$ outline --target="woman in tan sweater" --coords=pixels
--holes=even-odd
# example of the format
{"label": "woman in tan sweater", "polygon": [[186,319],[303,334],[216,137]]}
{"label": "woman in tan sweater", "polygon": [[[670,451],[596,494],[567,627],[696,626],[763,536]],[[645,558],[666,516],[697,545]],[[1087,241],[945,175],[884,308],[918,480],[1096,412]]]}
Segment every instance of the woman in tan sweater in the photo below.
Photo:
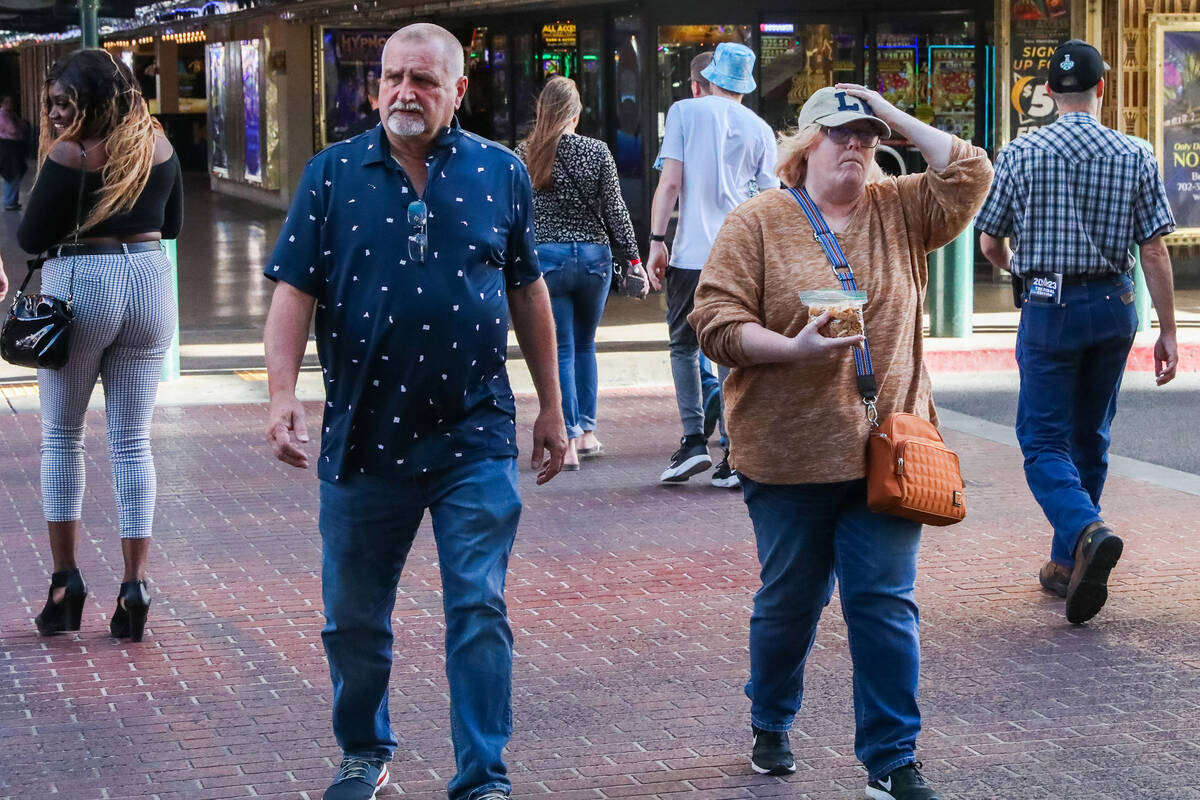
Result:
{"label": "woman in tan sweater", "polygon": [[[830,339],[829,312],[811,316],[798,293],[843,288],[790,186],[807,194],[837,238],[866,300],[863,315],[876,384],[878,415],[904,411],[936,420],[928,375],[922,363],[922,306],[928,278],[927,253],[956,238],[977,211],[987,191],[993,171],[984,151],[916,120],[865,87],[843,83],[814,93],[800,110],[798,131],[781,139],[777,171],[786,187],[752,198],[727,216],[702,273],[690,320],[708,357],[733,368],[724,387],[732,463],[741,475],[762,569],[750,626],[750,696],[754,770],[772,775],[795,771],[787,734],[801,705],[804,666],[822,610],[838,582],[854,670],[855,752],[868,771],[867,796],[881,800],[937,799],[917,768],[919,637],[914,589],[921,524],[872,512],[866,507],[865,454],[869,426],[859,392],[853,347],[863,340],[856,335]],[[887,179],[874,163],[874,146],[894,132],[918,147],[930,167],[923,173]]]}

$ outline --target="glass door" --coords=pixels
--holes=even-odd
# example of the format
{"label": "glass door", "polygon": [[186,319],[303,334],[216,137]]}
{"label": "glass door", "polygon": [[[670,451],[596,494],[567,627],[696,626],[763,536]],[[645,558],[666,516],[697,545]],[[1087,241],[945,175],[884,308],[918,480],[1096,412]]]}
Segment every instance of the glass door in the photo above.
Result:
{"label": "glass door", "polygon": [[663,25],[658,28],[658,142],[663,137],[666,112],[674,101],[691,97],[690,78],[690,61],[702,52],[714,50],[720,42],[734,42],[753,47],[751,26],[726,24]]}
{"label": "glass door", "polygon": [[794,19],[782,22],[783,17],[772,17],[760,25],[760,115],[774,130],[781,130],[795,127],[800,108],[810,95],[818,89],[840,82],[858,82],[863,70],[862,18],[819,23],[807,23]]}

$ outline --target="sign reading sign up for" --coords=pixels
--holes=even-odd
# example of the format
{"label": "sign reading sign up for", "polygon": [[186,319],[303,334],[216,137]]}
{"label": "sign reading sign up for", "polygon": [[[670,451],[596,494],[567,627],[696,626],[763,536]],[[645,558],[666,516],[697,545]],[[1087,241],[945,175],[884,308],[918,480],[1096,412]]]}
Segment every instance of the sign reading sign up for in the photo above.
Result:
{"label": "sign reading sign up for", "polygon": [[1171,208],[1176,220],[1177,233],[1172,237],[1200,241],[1200,15],[1150,15],[1150,58],[1151,68],[1149,84],[1151,98],[1150,131]]}
{"label": "sign reading sign up for", "polygon": [[1071,38],[1070,12],[1067,3],[1059,1],[1018,0],[1012,4],[1010,32],[1011,75],[1010,79],[1009,140],[1057,120],[1057,106],[1047,91],[1050,58],[1057,45]]}

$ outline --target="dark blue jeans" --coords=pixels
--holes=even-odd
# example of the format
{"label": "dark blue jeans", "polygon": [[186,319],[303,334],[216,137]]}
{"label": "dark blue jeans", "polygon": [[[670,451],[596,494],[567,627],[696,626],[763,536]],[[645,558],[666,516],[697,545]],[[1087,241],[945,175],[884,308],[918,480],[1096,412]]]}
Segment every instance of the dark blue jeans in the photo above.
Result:
{"label": "dark blue jeans", "polygon": [[607,300],[612,269],[611,251],[608,246],[594,243],[570,242],[566,243],[546,243],[537,246],[540,264],[550,294],[557,339],[559,374],[563,410],[568,437],[574,439],[596,428],[598,381],[595,345],[596,332]]}
{"label": "dark blue jeans", "polygon": [[759,483],[742,476],[742,488],[754,529],[761,568],[762,587],[756,592],[750,626],[750,678],[745,690],[751,701],[751,724],[766,731],[789,731],[802,702],[805,661],[814,643],[818,621],[833,592],[836,578],[849,635],[856,727],[855,752],[873,780],[915,760],[915,744],[921,725],[917,699],[920,660],[919,619],[914,593],[921,524],[874,513],[866,507],[866,480],[821,484],[775,485]]}
{"label": "dark blue jeans", "polygon": [[1137,312],[1132,300],[1133,283],[1125,276],[1064,287],[1060,304],[1023,303],[1016,348],[1020,377],[1016,432],[1024,457],[1024,467],[1028,485],[1053,528],[1052,560],[1065,566],[1073,566],[1075,547],[1085,526],[1100,520],[1100,500],[1107,473],[1110,431],[1125,366],[1137,328]]}
{"label": "dark blue jeans", "polygon": [[512,635],[507,619],[504,592],[507,565],[520,513],[515,458],[478,460],[449,469],[412,477],[353,476],[340,483],[321,482],[319,524],[323,542],[322,584],[326,623],[322,633],[333,685],[333,729],[345,755],[389,761],[397,744],[388,719],[388,691],[393,648],[392,618],[398,581],[425,509],[430,509],[441,573],[446,630],[446,672],[450,694],[451,734],[458,772],[448,785],[450,800],[463,800],[488,789],[512,790],[501,753],[511,734]]}

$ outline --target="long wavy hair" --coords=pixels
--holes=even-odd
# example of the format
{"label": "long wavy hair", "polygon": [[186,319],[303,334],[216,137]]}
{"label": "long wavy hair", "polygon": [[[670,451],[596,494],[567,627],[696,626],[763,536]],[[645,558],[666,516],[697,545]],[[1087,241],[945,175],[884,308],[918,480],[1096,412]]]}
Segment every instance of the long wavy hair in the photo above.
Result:
{"label": "long wavy hair", "polygon": [[[778,137],[776,174],[786,186],[801,188],[806,180],[808,155],[824,132],[824,127],[815,122],[800,128],[782,133]],[[887,176],[872,156],[867,167],[866,183],[874,183],[885,180]]]}
{"label": "long wavy hair", "polygon": [[537,101],[535,126],[524,141],[526,161],[533,188],[540,190],[551,188],[552,180],[552,171],[558,144],[567,126],[582,110],[580,96],[574,80],[555,75],[546,83]]}
{"label": "long wavy hair", "polygon": [[[55,144],[60,141],[104,140],[109,159],[101,171],[103,185],[97,203],[81,226],[86,230],[111,216],[131,209],[148,182],[153,161],[157,135],[164,135],[160,123],[149,114],[147,104],[130,69],[122,62],[103,49],[84,49],[62,58],[49,69],[41,94],[42,114],[38,161],[39,171]],[[73,124],[56,137],[49,118],[51,89],[56,83],[76,111]]]}

